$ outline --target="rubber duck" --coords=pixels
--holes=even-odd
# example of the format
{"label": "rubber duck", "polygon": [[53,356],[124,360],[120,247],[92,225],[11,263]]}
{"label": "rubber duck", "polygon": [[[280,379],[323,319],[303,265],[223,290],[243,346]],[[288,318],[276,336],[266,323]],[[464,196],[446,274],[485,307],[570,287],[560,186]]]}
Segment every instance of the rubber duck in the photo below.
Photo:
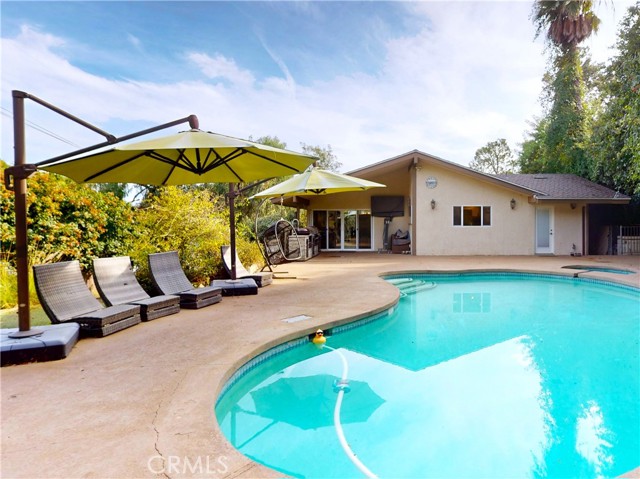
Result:
{"label": "rubber duck", "polygon": [[324,337],[324,335],[323,330],[319,329],[318,329],[315,334],[314,338],[312,340],[313,343],[317,345],[322,345],[326,343],[326,337]]}

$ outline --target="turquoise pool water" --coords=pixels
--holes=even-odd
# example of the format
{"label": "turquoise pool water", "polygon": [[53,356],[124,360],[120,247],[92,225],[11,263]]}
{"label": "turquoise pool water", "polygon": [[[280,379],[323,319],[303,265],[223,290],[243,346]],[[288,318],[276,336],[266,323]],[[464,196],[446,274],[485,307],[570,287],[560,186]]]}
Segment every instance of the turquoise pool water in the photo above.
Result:
{"label": "turquoise pool water", "polygon": [[[334,419],[336,399],[342,395],[339,421],[349,448],[371,473],[384,478],[521,478],[614,477],[640,466],[640,294],[637,289],[612,286],[588,280],[545,276],[468,274],[464,275],[424,275],[388,278],[405,292],[393,312],[335,331],[322,349],[308,343],[284,349],[258,361],[232,381],[216,405],[216,416],[225,435],[244,455],[294,477],[364,477],[340,443]],[[348,366],[348,393],[339,382],[345,371]]]}

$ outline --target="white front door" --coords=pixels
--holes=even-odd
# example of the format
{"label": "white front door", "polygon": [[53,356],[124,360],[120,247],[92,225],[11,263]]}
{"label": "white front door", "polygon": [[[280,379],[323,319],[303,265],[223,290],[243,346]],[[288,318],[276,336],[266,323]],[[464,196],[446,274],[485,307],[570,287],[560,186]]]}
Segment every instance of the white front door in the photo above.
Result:
{"label": "white front door", "polygon": [[553,237],[553,209],[550,207],[536,207],[536,241],[535,250],[536,254],[553,254],[554,250]]}

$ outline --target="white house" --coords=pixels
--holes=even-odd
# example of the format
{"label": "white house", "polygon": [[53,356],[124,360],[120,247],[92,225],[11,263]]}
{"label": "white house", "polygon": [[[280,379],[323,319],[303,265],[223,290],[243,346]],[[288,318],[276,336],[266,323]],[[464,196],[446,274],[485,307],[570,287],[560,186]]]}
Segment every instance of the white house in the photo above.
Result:
{"label": "white house", "polygon": [[406,251],[416,255],[522,255],[553,254],[558,255],[602,253],[602,242],[607,240],[604,229],[607,208],[593,209],[595,205],[626,205],[631,198],[574,175],[487,175],[419,151],[414,151],[347,173],[350,175],[385,184],[386,188],[313,197],[294,198],[290,204],[302,205],[308,212],[309,224],[318,228],[321,234],[321,250],[377,251],[391,248],[389,237],[398,230],[409,233],[410,241]]}

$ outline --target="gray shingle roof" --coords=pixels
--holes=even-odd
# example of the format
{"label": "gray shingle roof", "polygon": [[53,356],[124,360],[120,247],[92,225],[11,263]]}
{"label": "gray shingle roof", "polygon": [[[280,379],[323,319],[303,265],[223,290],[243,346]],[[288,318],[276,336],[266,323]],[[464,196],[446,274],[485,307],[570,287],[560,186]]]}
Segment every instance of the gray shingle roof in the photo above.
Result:
{"label": "gray shingle roof", "polygon": [[554,200],[627,200],[631,198],[608,188],[572,174],[500,174],[502,175],[492,175],[507,182],[533,190],[540,193],[538,195],[539,199]]}

